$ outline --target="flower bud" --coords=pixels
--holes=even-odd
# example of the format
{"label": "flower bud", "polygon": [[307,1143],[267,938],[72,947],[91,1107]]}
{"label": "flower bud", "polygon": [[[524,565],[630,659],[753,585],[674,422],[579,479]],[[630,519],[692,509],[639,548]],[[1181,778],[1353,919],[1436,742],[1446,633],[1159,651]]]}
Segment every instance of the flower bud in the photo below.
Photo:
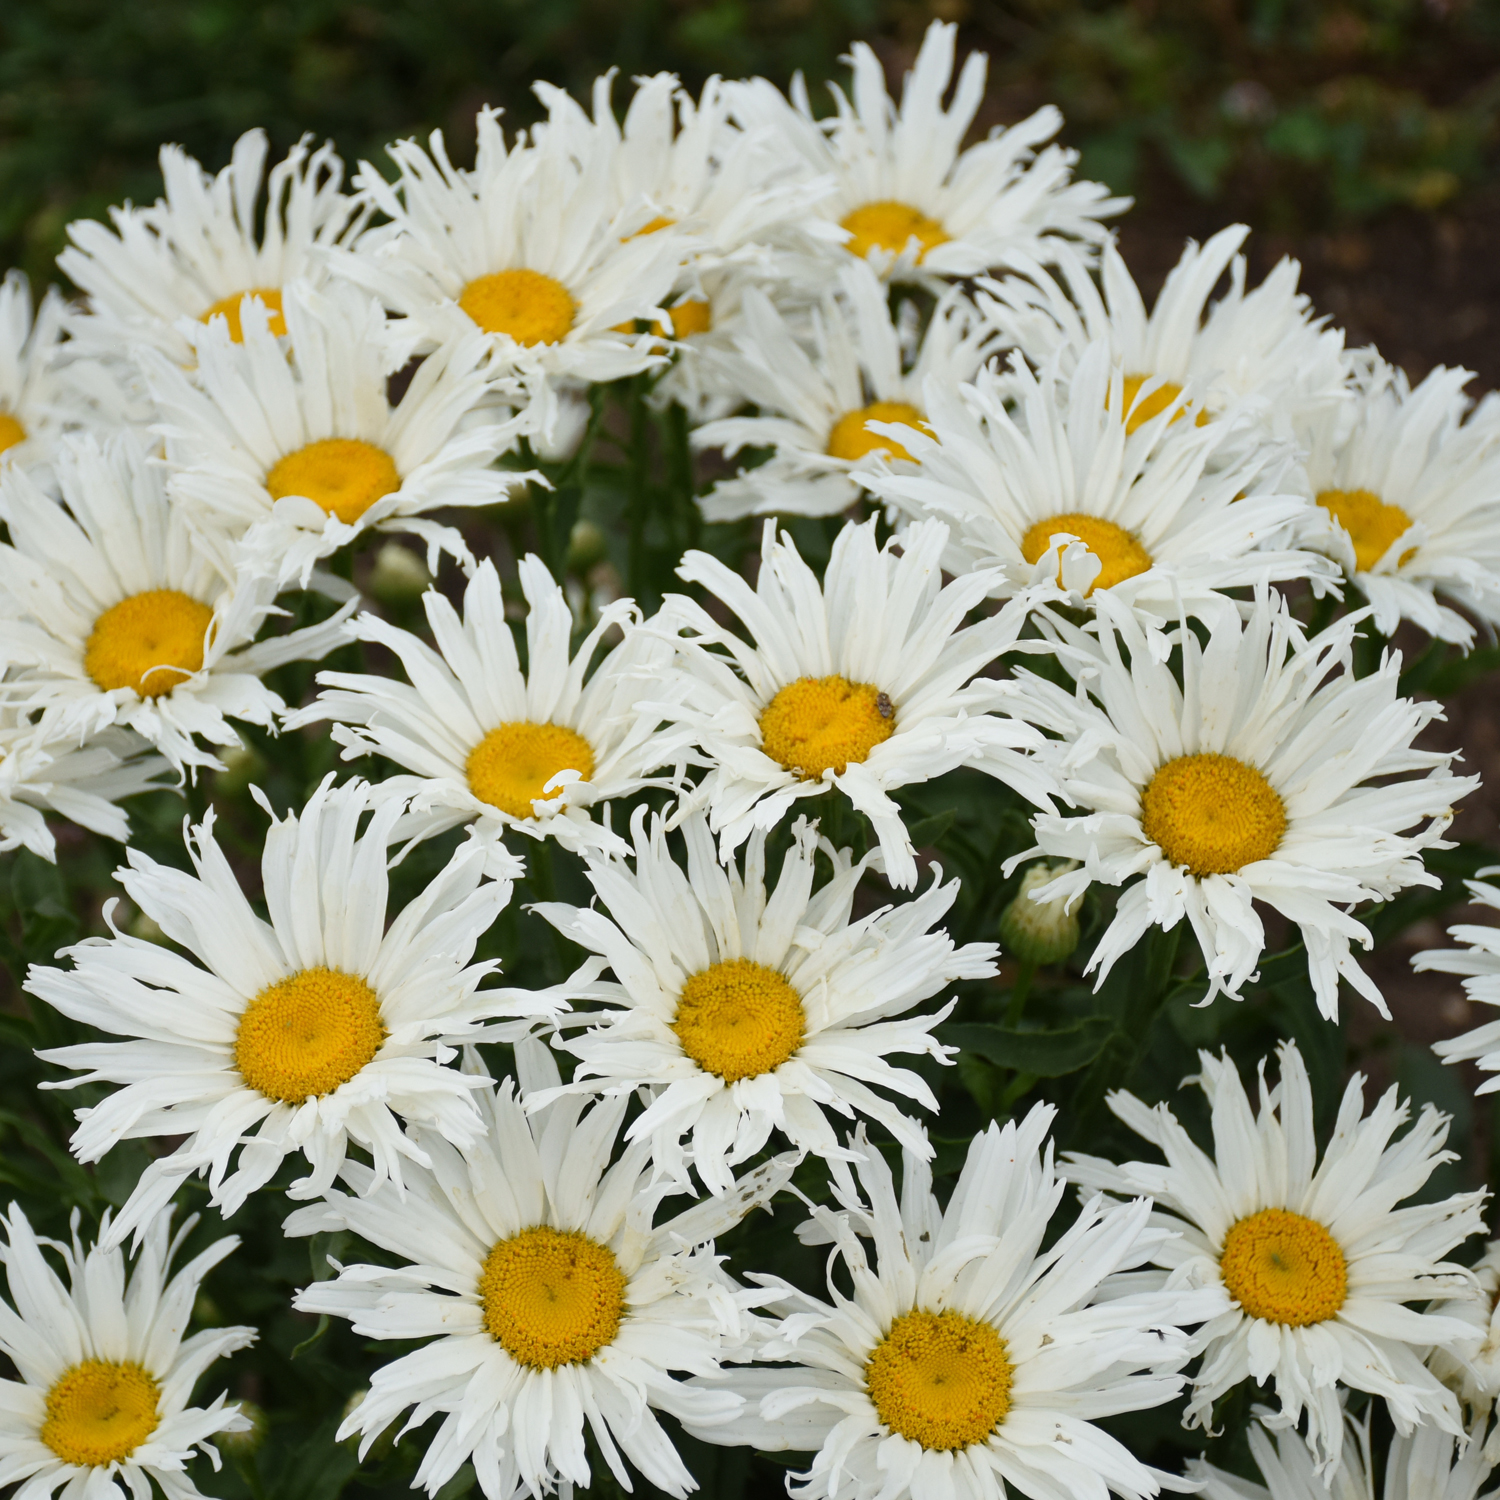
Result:
{"label": "flower bud", "polygon": [[1012,957],[1035,964],[1060,963],[1071,955],[1079,944],[1080,930],[1076,899],[1071,913],[1065,909],[1065,899],[1060,897],[1040,902],[1033,899],[1032,893],[1078,866],[1073,860],[1053,864],[1043,862],[1032,865],[1024,872],[1018,893],[999,918],[999,933],[1003,950]]}
{"label": "flower bud", "polygon": [[394,541],[387,541],[377,554],[368,587],[371,595],[381,602],[390,605],[412,604],[431,586],[433,579],[423,560],[408,548]]}
{"label": "flower bud", "polygon": [[269,1424],[266,1412],[258,1404],[241,1398],[237,1403],[240,1413],[249,1426],[220,1432],[213,1440],[220,1451],[231,1458],[247,1458],[261,1446],[268,1432]]}

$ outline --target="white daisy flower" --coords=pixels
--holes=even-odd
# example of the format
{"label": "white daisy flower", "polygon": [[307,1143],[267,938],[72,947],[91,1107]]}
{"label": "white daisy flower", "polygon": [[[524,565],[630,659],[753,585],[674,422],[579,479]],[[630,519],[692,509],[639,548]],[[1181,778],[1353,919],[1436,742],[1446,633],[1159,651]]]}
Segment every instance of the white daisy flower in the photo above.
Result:
{"label": "white daisy flower", "polygon": [[1386,901],[1404,887],[1439,884],[1422,866],[1422,850],[1442,847],[1454,803],[1479,783],[1448,774],[1454,754],[1414,748],[1420,730],[1443,713],[1440,704],[1397,697],[1400,656],[1390,652],[1366,678],[1353,675],[1351,644],[1362,617],[1348,616],[1309,641],[1280,597],[1261,593],[1243,621],[1233,607],[1205,617],[1206,643],[1187,626],[1161,637],[1107,593],[1100,595],[1092,633],[1052,617],[1049,626],[1078,685],[1074,693],[1018,669],[1022,687],[1011,711],[1062,735],[1037,754],[1055,776],[1050,791],[1081,810],[1077,817],[1040,813],[1033,820],[1038,852],[1081,862],[1035,895],[1077,900],[1093,882],[1126,887],[1088,965],[1100,980],[1153,924],[1169,930],[1187,917],[1208,966],[1207,1000],[1222,992],[1234,999],[1255,976],[1266,935],[1253,903],[1262,902],[1299,927],[1320,1011],[1337,1020],[1339,976],[1388,1016],[1379,988],[1350,955],[1351,940],[1369,948],[1371,935],[1348,909],[1363,901]]}
{"label": "white daisy flower", "polygon": [[994,338],[959,291],[949,293],[938,303],[910,369],[904,367],[901,330],[893,320],[883,286],[868,265],[856,262],[844,268],[832,293],[811,311],[809,350],[765,293],[751,287],[742,293],[743,314],[732,352],[720,350],[708,356],[721,383],[736,389],[759,409],[756,416],[732,416],[697,427],[690,438],[695,448],[722,448],[730,458],[746,447],[769,447],[774,453],[764,464],[719,482],[700,503],[708,520],[723,521],[754,514],[837,515],[859,499],[864,475],[883,457],[909,468],[911,455],[900,439],[869,429],[868,422],[923,426],[926,386],[948,387],[973,377]]}
{"label": "white daisy flower", "polygon": [[[1281,440],[1294,440],[1311,417],[1339,409],[1348,396],[1342,331],[1313,316],[1310,297],[1297,291],[1300,264],[1284,257],[1258,287],[1245,291],[1246,259],[1239,252],[1250,230],[1233,224],[1200,247],[1190,240],[1148,314],[1140,291],[1112,242],[1103,248],[1097,286],[1084,259],[1069,245],[1055,251],[1060,281],[1035,264],[1025,265],[1025,278],[983,279],[976,297],[980,307],[997,328],[1036,365],[1058,357],[1068,374],[1092,344],[1103,340],[1124,377],[1123,417],[1130,432],[1164,411],[1189,387],[1196,393],[1195,411],[1178,410],[1172,421],[1191,415],[1199,425],[1231,415],[1237,424]],[[1229,282],[1225,295],[1210,307],[1209,298],[1227,270]]]}
{"label": "white daisy flower", "polygon": [[228,337],[240,339],[243,298],[259,301],[275,335],[287,332],[281,301],[288,283],[300,279],[319,283],[328,275],[324,252],[361,221],[358,202],[341,191],[343,165],[330,142],[313,152],[306,135],[266,174],[267,136],[257,127],[238,138],[229,165],[213,177],[179,147],[166,144],[159,153],[166,195],[152,207],[112,206],[113,229],[93,220],[74,221],[67,229],[72,244],[58,256],[58,267],[88,296],[87,312],[70,318],[70,335],[79,352],[93,358],[127,358],[142,343],[184,366],[193,363],[194,348],[183,321],[224,318]]}
{"label": "white daisy flower", "polygon": [[737,1287],[722,1269],[711,1240],[772,1196],[787,1179],[796,1158],[779,1157],[746,1176],[728,1196],[695,1205],[661,1224],[652,1223],[672,1184],[652,1178],[645,1142],[630,1146],[610,1165],[627,1098],[601,1099],[589,1109],[574,1095],[528,1111],[521,1101],[558,1085],[557,1067],[544,1046],[533,1039],[516,1047],[521,1097],[508,1082],[474,1096],[487,1122],[482,1138],[458,1148],[428,1127],[413,1130],[432,1167],[409,1171],[405,1199],[388,1186],[370,1186],[368,1168],[349,1162],[342,1173],[359,1195],[328,1192],[325,1203],[296,1210],[285,1224],[290,1235],[349,1229],[406,1264],[349,1266],[297,1294],[299,1310],[347,1318],[363,1338],[432,1341],[376,1371],[369,1392],[345,1420],[338,1437],[362,1434],[361,1454],[409,1406],[405,1431],[443,1414],[413,1482],[433,1495],[468,1461],[487,1500],[542,1496],[591,1483],[584,1422],[616,1481],[631,1489],[626,1459],[653,1485],[679,1498],[697,1487],[654,1412],[709,1427],[734,1415],[742,1403],[727,1390],[698,1387],[672,1372],[714,1378],[722,1358],[740,1352],[747,1334],[745,1310],[760,1298]]}
{"label": "white daisy flower", "polygon": [[[209,1328],[183,1338],[204,1276],[240,1244],[236,1236],[221,1238],[171,1276],[171,1261],[198,1219],[190,1216],[169,1241],[171,1209],[166,1207],[141,1229],[142,1246],[128,1271],[122,1249],[81,1245],[75,1208],[71,1245],[37,1237],[19,1205],[11,1204],[2,1257],[14,1308],[0,1300],[0,1348],[21,1378],[0,1381],[0,1480],[16,1500],[47,1500],[60,1489],[63,1500],[137,1500],[151,1493],[153,1479],[167,1500],[198,1500],[199,1492],[185,1471],[197,1449],[220,1467],[213,1436],[244,1431],[250,1426],[237,1405],[225,1405],[223,1392],[204,1408],[189,1405],[195,1385],[214,1361],[256,1341],[256,1329],[243,1326]],[[61,1261],[68,1281],[58,1275],[43,1250],[52,1250]]]}
{"label": "white daisy flower", "polygon": [[883,67],[869,46],[859,41],[852,46],[853,102],[833,86],[837,117],[826,124],[816,121],[800,79],[790,102],[764,78],[727,85],[733,116],[746,130],[773,129],[783,137],[785,154],[801,161],[809,175],[834,174],[838,191],[817,203],[812,211],[844,230],[846,252],[870,261],[881,274],[903,280],[969,276],[1007,263],[1018,252],[1046,259],[1063,235],[1098,243],[1105,234],[1098,220],[1123,211],[1131,200],[1111,197],[1100,183],[1069,181],[1077,152],[1054,145],[1037,150],[1062,127],[1061,113],[1052,105],[964,150],[960,148],[984,96],[988,58],[980,52],[968,55],[947,111],[941,104],[952,78],[958,26],[934,22],[927,31],[913,71],[906,77],[899,106],[887,94]]}
{"label": "white daisy flower", "polygon": [[[1473,1283],[1459,1295],[1436,1305],[1434,1310],[1468,1325],[1468,1337],[1453,1347],[1434,1350],[1428,1360],[1429,1367],[1481,1421],[1492,1413],[1500,1393],[1500,1241],[1491,1240],[1472,1269]],[[1500,1425],[1494,1426],[1485,1442],[1485,1456],[1492,1463],[1500,1462]]]}
{"label": "white daisy flower", "polygon": [[23,846],[49,862],[56,862],[55,840],[46,823],[46,814],[53,813],[123,845],[129,838],[128,817],[117,804],[125,797],[160,787],[168,764],[138,735],[127,729],[106,729],[83,742],[48,740],[35,725],[8,707],[0,707],[0,853]]}
{"label": "white daisy flower", "polygon": [[1472,377],[1467,370],[1436,368],[1413,390],[1402,372],[1379,360],[1361,381],[1352,412],[1316,424],[1306,466],[1309,488],[1318,503],[1309,513],[1305,542],[1333,556],[1371,604],[1377,629],[1390,636],[1404,617],[1432,636],[1469,648],[1475,637],[1474,625],[1440,597],[1478,617],[1487,628],[1500,624],[1500,425],[1493,401],[1464,423],[1468,401],[1461,388]]}
{"label": "white daisy flower", "polygon": [[[752,1444],[761,1450],[817,1450],[794,1492],[805,1500],[1003,1500],[1011,1488],[1036,1500],[1116,1494],[1138,1500],[1181,1483],[1143,1464],[1094,1419],[1158,1406],[1177,1395],[1191,1345],[1178,1324],[1196,1319],[1201,1293],[1123,1291],[1113,1280],[1156,1254],[1162,1237],[1147,1226],[1148,1201],[1116,1206],[1096,1197],[1046,1250],[1042,1247],[1064,1189],[1046,1138],[1055,1110],[1037,1104],[1023,1121],[991,1125],[974,1139],[945,1212],[932,1192],[930,1171],[918,1156],[905,1150],[899,1200],[887,1164],[859,1133],[857,1171],[869,1204],[861,1203],[847,1168],[834,1185],[841,1211],[818,1207],[800,1237],[834,1244],[826,1303],[773,1276],[752,1277],[770,1290],[782,1320],[768,1328],[756,1355],[781,1367],[731,1369],[730,1386],[748,1400],[743,1417],[717,1427],[688,1429],[707,1442]],[[850,1297],[833,1273],[839,1260],[853,1288]],[[874,1241],[874,1268],[860,1236]]]}
{"label": "white daisy flower", "polygon": [[[588,997],[608,1008],[578,1014],[562,1024],[588,1026],[583,1035],[560,1045],[580,1058],[573,1089],[619,1095],[649,1088],[653,1102],[631,1124],[627,1140],[649,1139],[655,1164],[680,1182],[688,1179],[681,1139],[692,1134],[691,1160],[711,1193],[729,1191],[731,1166],[755,1156],[776,1128],[799,1150],[827,1157],[843,1154],[826,1112],[873,1117],[909,1150],[930,1156],[925,1134],[873,1085],[935,1111],[938,1102],[918,1074],[891,1065],[886,1055],[901,1052],[948,1060],[931,1029],[952,1010],[908,1014],[955,980],[994,975],[995,944],[956,946],[938,924],[957,897],[958,882],[934,883],[912,902],[851,918],[857,885],[879,855],[859,859],[818,839],[816,826],[799,817],[778,881],[767,890],[764,830],[749,838],[742,869],[719,864],[707,821],[695,814],[681,824],[687,855],[685,870],[671,857],[663,821],[653,818],[648,836],[643,808],[634,818],[635,862],[591,860],[587,875],[605,910],[542,902],[532,908],[571,940],[598,955],[615,979],[568,989],[574,999]],[[820,849],[833,864],[833,878],[814,892],[815,858]]]}
{"label": "white daisy flower", "polygon": [[1108,595],[1141,610],[1169,616],[1220,606],[1222,590],[1307,578],[1322,592],[1337,574],[1317,553],[1282,545],[1281,538],[1308,510],[1305,497],[1278,482],[1284,456],[1264,445],[1218,467],[1231,424],[1172,425],[1183,397],[1135,432],[1121,422],[1125,385],[1103,341],[1090,345],[1070,371],[1056,355],[1035,374],[1016,356],[1006,377],[986,370],[968,387],[929,381],[924,394],[926,429],[901,436],[918,468],[870,475],[865,486],[911,519],[938,518],[953,528],[953,541],[943,560],[951,572],[995,569],[998,593],[1009,593],[1049,580],[1060,584],[1076,608]]}
{"label": "white daisy flower", "polygon": [[438,507],[493,505],[530,477],[490,467],[515,438],[515,425],[475,414],[486,391],[478,337],[456,342],[424,360],[398,404],[388,401],[387,378],[407,362],[409,346],[372,301],[348,286],[320,292],[302,282],[287,286],[282,304],[293,347],[289,358],[258,307],[247,307],[239,342],[216,320],[192,335],[199,365],[194,378],[152,350],[140,356],[160,412],[170,473],[168,493],[200,526],[243,536],[245,552],[284,583],[297,579],[304,588],[314,565],[368,529],[414,533],[427,541],[431,569],[441,548],[472,568],[473,559],[458,532],[422,517]]}
{"label": "white daisy flower", "polygon": [[[509,858],[499,840],[505,829],[559,841],[565,848],[626,851],[628,846],[591,809],[655,784],[650,773],[684,758],[686,734],[662,729],[660,711],[636,708],[641,698],[660,695],[660,677],[674,657],[671,643],[641,630],[634,601],[620,598],[604,606],[594,627],[570,657],[573,618],[564,593],[539,558],[529,554],[518,566],[526,614],[527,669],[521,669],[494,564],[484,559],[465,591],[462,617],[442,593],[431,589],[422,598],[437,650],[372,614],[361,614],[348,628],[356,638],[382,644],[402,662],[409,684],[379,675],[323,672],[319,699],[286,719],[290,728],[331,719],[346,761],[375,751],[413,773],[386,779],[380,794],[412,800],[412,816],[402,827],[425,836],[467,823],[502,860]],[[618,629],[626,638],[589,670],[604,640]]]}
{"label": "white daisy flower", "polygon": [[59,374],[57,357],[63,335],[64,303],[56,287],[48,287],[33,317],[33,300],[26,276],[13,269],[0,282],[0,472],[13,465],[34,471],[40,479],[46,475],[54,443],[74,405]]}
{"label": "white daisy flower", "polygon": [[357,831],[370,791],[361,781],[334,789],[329,778],[300,812],[271,822],[261,865],[269,923],[256,916],[215,839],[211,811],[187,838],[195,875],[183,874],[131,849],[118,878],[135,906],[197,960],[119,932],[62,951],[74,968],[32,967],[26,988],[72,1018],[129,1040],[77,1044],[40,1053],[44,1060],[87,1071],[54,1087],[101,1081],[123,1085],[96,1106],[79,1110],[72,1146],[80,1161],[96,1161],[122,1139],[187,1136],[177,1150],[149,1165],[111,1231],[115,1243],[147,1221],[190,1174],[207,1172],[212,1201],[227,1216],[273,1176],[287,1154],[305,1153],[312,1171],[289,1189],[294,1197],[315,1196],[332,1181],[352,1140],[373,1157],[376,1182],[391,1180],[399,1193],[404,1160],[426,1164],[427,1157],[399,1130],[398,1113],[467,1145],[485,1128],[471,1095],[483,1083],[446,1066],[456,1042],[515,1029],[482,1027],[487,1018],[549,1015],[557,1006],[546,993],[478,989],[498,965],[470,963],[475,944],[510,898],[510,881],[480,884],[485,852],[471,843],[461,847],[431,883],[386,926],[388,836],[402,805],[377,807],[363,836]]}
{"label": "white daisy flower", "polygon": [[1458,1194],[1437,1203],[1396,1208],[1456,1153],[1443,1150],[1448,1119],[1427,1105],[1409,1131],[1391,1143],[1411,1114],[1393,1086],[1365,1118],[1362,1074],[1349,1080],[1327,1149],[1319,1165],[1311,1088],[1301,1055],[1290,1041],[1279,1045],[1280,1082],[1268,1088],[1261,1064],[1259,1114],[1253,1111],[1232,1059],[1200,1052],[1200,1085],[1211,1108],[1214,1155],[1200,1149],[1164,1103],[1153,1108],[1122,1090],[1107,1097],[1112,1112],[1165,1156],[1165,1164],[1071,1155],[1068,1174],[1086,1190],[1154,1197],[1156,1226],[1171,1233],[1152,1254],[1163,1284],[1212,1289],[1217,1303],[1196,1338],[1203,1359],[1192,1385],[1186,1419],[1190,1426],[1209,1426],[1217,1398],[1245,1380],[1270,1381],[1280,1404],[1275,1423],[1296,1428],[1305,1411],[1307,1444],[1324,1479],[1339,1465],[1342,1432],[1341,1385],[1382,1397],[1403,1434],[1426,1421],[1464,1440],[1457,1400],[1421,1363],[1432,1346],[1452,1347],[1470,1334],[1466,1323],[1407,1306],[1464,1289],[1470,1275],[1441,1257],[1480,1228],[1484,1192]]}
{"label": "white daisy flower", "polygon": [[[1458,924],[1448,929],[1448,936],[1466,946],[1455,949],[1429,949],[1416,953],[1410,962],[1416,972],[1436,971],[1462,976],[1462,985],[1467,998],[1475,1004],[1500,1007],[1500,928],[1486,923]],[[1433,1050],[1448,1063],[1473,1061],[1484,1074],[1500,1075],[1500,1018],[1483,1024],[1459,1036],[1433,1043]],[[1471,902],[1500,912],[1500,887],[1482,877],[1500,874],[1500,865],[1479,871],[1480,879],[1465,881]],[[1481,1095],[1500,1090],[1500,1076],[1490,1076],[1481,1083],[1476,1092]]]}
{"label": "white daisy flower", "polygon": [[56,474],[66,510],[17,470],[0,477],[0,496],[12,544],[0,548],[0,650],[31,664],[4,686],[8,699],[27,712],[39,711],[47,738],[80,740],[113,723],[130,727],[159,748],[176,769],[220,764],[194,737],[224,747],[240,743],[228,717],[273,729],[284,702],[260,681],[260,674],[287,661],[321,657],[345,639],[341,626],[353,602],[323,624],[251,644],[274,608],[275,580],[244,569],[235,573],[231,554],[205,545],[165,494],[163,473],[128,431],[101,445],[87,434],[63,439],[56,453]]}
{"label": "white daisy flower", "polygon": [[708,553],[689,551],[677,572],[739,618],[755,641],[747,641],[685,596],[669,596],[662,616],[692,635],[679,638],[679,665],[671,676],[681,700],[649,706],[688,729],[714,766],[693,799],[706,805],[725,860],[756,829],[774,828],[798,800],[835,791],[872,821],[889,883],[910,890],[917,882],[915,851],[891,792],[966,764],[1002,779],[1033,801],[1050,806],[1047,792],[1027,753],[1043,742],[1037,730],[994,711],[1005,709],[1014,685],[976,675],[1013,645],[1033,600],[1029,594],[972,627],[962,621],[992,588],[992,576],[978,572],[944,586],[939,561],[949,534],[941,523],[914,524],[899,541],[877,549],[874,521],[844,527],[835,543],[822,585],[786,535],[780,541],[767,521],[755,589]]}

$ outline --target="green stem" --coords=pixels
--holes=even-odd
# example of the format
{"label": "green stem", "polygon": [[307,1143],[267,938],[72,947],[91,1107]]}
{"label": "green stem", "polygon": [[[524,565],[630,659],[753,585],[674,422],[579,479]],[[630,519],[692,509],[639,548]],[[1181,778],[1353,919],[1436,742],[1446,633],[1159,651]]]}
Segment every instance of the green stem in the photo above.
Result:
{"label": "green stem", "polygon": [[1010,996],[1006,1019],[1007,1028],[1015,1029],[1022,1017],[1025,1005],[1036,970],[1036,963],[1029,959],[1018,959],[1016,978]]}
{"label": "green stem", "polygon": [[650,457],[648,439],[648,421],[642,377],[637,377],[629,383],[628,406],[629,426],[628,481],[628,587],[630,595],[648,609],[653,606],[643,598],[647,591],[646,568],[646,531],[650,502]]}
{"label": "green stem", "polygon": [[688,414],[680,404],[674,403],[667,408],[666,419],[669,440],[667,447],[670,480],[675,503],[674,508],[682,523],[680,532],[673,536],[677,554],[700,544],[702,529],[702,515],[696,501],[694,468],[690,442]]}

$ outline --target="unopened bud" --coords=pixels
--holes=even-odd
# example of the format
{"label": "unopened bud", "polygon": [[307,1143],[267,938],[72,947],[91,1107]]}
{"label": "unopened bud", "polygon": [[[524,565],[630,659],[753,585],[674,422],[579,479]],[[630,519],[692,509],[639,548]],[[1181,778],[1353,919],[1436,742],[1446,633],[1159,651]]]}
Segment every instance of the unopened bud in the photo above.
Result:
{"label": "unopened bud", "polygon": [[232,1458],[247,1458],[261,1446],[268,1432],[269,1424],[266,1412],[257,1403],[242,1399],[237,1402],[241,1416],[249,1425],[235,1430],[222,1431],[212,1440],[222,1453]]}
{"label": "unopened bud", "polygon": [[408,548],[394,541],[388,541],[381,548],[376,557],[369,583],[369,593],[383,604],[397,605],[413,603],[431,586],[433,579],[423,560]]}
{"label": "unopened bud", "polygon": [[1000,916],[999,933],[1003,950],[1012,957],[1035,964],[1056,964],[1068,958],[1079,944],[1080,930],[1076,901],[1072,912],[1067,911],[1062,896],[1040,902],[1034,899],[1032,893],[1077,867],[1076,862],[1066,861],[1055,864],[1035,863],[1024,872],[1018,893]]}

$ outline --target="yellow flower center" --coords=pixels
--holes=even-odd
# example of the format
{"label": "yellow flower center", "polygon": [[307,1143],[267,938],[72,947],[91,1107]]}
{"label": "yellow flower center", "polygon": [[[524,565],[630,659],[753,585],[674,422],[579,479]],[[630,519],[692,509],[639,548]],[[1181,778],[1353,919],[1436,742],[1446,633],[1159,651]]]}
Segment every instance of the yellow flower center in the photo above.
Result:
{"label": "yellow flower center", "polygon": [[476,325],[487,332],[507,335],[522,345],[553,344],[561,341],[572,328],[578,307],[566,287],[556,279],[527,268],[513,268],[478,277],[466,285],[457,302]]}
{"label": "yellow flower center", "polygon": [[27,434],[25,427],[17,418],[0,409],[0,454],[26,440]]}
{"label": "yellow flower center", "polygon": [[1159,846],[1172,864],[1185,867],[1195,876],[1232,873],[1253,862],[1269,858],[1280,845],[1288,823],[1281,798],[1259,770],[1235,758],[1215,753],[1180,756],[1161,765],[1142,793],[1141,824],[1146,837]]}
{"label": "yellow flower center", "polygon": [[[1143,385],[1151,376],[1144,374],[1126,374],[1123,383],[1124,409],[1127,413],[1126,422],[1127,434],[1132,434],[1141,426],[1167,409],[1182,394],[1182,385],[1165,380],[1143,400],[1136,404],[1136,398]],[[1203,426],[1209,421],[1208,412],[1199,409],[1194,420],[1194,425]],[[1180,409],[1171,422],[1179,421],[1184,414]]]}
{"label": "yellow flower center", "polygon": [[730,1083],[773,1071],[794,1054],[804,1039],[806,1018],[799,994],[779,972],[753,961],[741,958],[718,962],[686,980],[672,1025],[686,1054],[708,1072]]}
{"label": "yellow flower center", "polygon": [[631,235],[627,236],[627,240],[648,236],[675,224],[677,220],[666,216],[656,216]]}
{"label": "yellow flower center", "polygon": [[848,412],[838,419],[831,430],[827,447],[829,455],[848,461],[856,461],[875,451],[884,452],[894,459],[913,461],[910,453],[898,440],[869,431],[866,424],[871,421],[902,424],[930,431],[920,410],[905,402],[877,401],[865,407]]}
{"label": "yellow flower center", "polygon": [[829,770],[842,775],[850,762],[863,762],[875,747],[889,738],[896,728],[896,710],[888,695],[870,684],[852,683],[839,675],[820,678],[802,677],[778,690],[759,718],[763,753],[803,779],[817,779]]}
{"label": "yellow flower center", "polygon": [[1053,535],[1066,532],[1077,537],[1101,563],[1101,571],[1086,593],[1091,594],[1095,589],[1108,588],[1148,570],[1153,564],[1152,556],[1132,534],[1110,521],[1082,513],[1064,513],[1033,524],[1024,535],[1021,544],[1022,555],[1027,562],[1034,564],[1048,552]]}
{"label": "yellow flower center", "polygon": [[200,315],[200,321],[206,324],[215,316],[223,316],[227,321],[232,342],[243,343],[243,332],[241,320],[241,303],[245,296],[255,297],[269,311],[268,328],[273,335],[282,336],[286,333],[281,290],[272,288],[252,288],[219,299]]}
{"label": "yellow flower center", "polygon": [[539,1226],[499,1241],[487,1256],[479,1283],[485,1329],[519,1363],[533,1369],[554,1369],[560,1365],[584,1363],[615,1339],[624,1315],[626,1279],[610,1250],[582,1233]]}
{"label": "yellow flower center", "polygon": [[919,243],[918,263],[929,251],[951,239],[940,223],[913,207],[895,200],[881,200],[863,204],[841,219],[841,226],[852,235],[844,247],[862,260],[875,247],[899,256],[914,237]]}
{"label": "yellow flower center", "polygon": [[382,1021],[378,998],[364,979],[322,966],[306,969],[261,991],[248,1005],[240,1020],[235,1046],[235,1063],[247,1085],[271,1099],[293,1104],[330,1093],[360,1072],[375,1056],[387,1034]]}
{"label": "yellow flower center", "polygon": [[307,498],[345,524],[353,524],[380,499],[400,489],[401,480],[392,457],[383,450],[360,439],[332,438],[319,440],[284,456],[269,471],[264,485],[274,500],[293,495]]}
{"label": "yellow flower center", "polygon": [[1324,1225],[1294,1212],[1272,1208],[1259,1211],[1235,1223],[1226,1234],[1219,1265],[1225,1288],[1249,1316],[1293,1327],[1307,1326],[1333,1317],[1343,1305],[1347,1294],[1347,1261],[1341,1248]]}
{"label": "yellow flower center", "polygon": [[562,789],[545,790],[547,782],[560,771],[576,769],[584,782],[593,778],[594,756],[590,742],[573,730],[557,724],[515,721],[504,723],[489,731],[468,755],[466,770],[470,787],[476,797],[517,819],[534,817],[534,801],[556,799]]}
{"label": "yellow flower center", "polygon": [[84,648],[84,669],[103,692],[128,686],[143,696],[160,697],[203,666],[205,638],[214,614],[209,606],[178,590],[160,589],[133,595],[108,608],[98,617]]}
{"label": "yellow flower center", "polygon": [[1013,1372],[1004,1341],[991,1324],[951,1311],[936,1313],[914,1310],[895,1319],[887,1335],[873,1351],[864,1371],[866,1387],[879,1417],[888,1429],[930,1450],[951,1451],[983,1441],[1004,1421],[1010,1409]]}
{"label": "yellow flower center", "polygon": [[[660,321],[654,322],[652,330],[657,337],[683,339],[710,331],[712,324],[711,304],[704,298],[689,298],[680,301],[668,310],[671,322],[670,332]],[[633,332],[635,327],[631,325],[622,325],[619,331]]]}
{"label": "yellow flower center", "polygon": [[140,1364],[89,1359],[71,1367],[50,1387],[46,1399],[46,1417],[40,1437],[63,1462],[81,1467],[109,1465],[125,1459],[153,1434],[158,1424],[159,1385]]}
{"label": "yellow flower center", "polygon": [[[1383,502],[1373,493],[1363,488],[1350,491],[1327,490],[1317,493],[1317,504],[1326,510],[1351,538],[1358,571],[1369,572],[1378,564],[1392,544],[1400,538],[1412,524],[1411,518],[1401,507]],[[1396,565],[1401,568],[1415,555],[1417,548],[1410,548],[1401,554]]]}

